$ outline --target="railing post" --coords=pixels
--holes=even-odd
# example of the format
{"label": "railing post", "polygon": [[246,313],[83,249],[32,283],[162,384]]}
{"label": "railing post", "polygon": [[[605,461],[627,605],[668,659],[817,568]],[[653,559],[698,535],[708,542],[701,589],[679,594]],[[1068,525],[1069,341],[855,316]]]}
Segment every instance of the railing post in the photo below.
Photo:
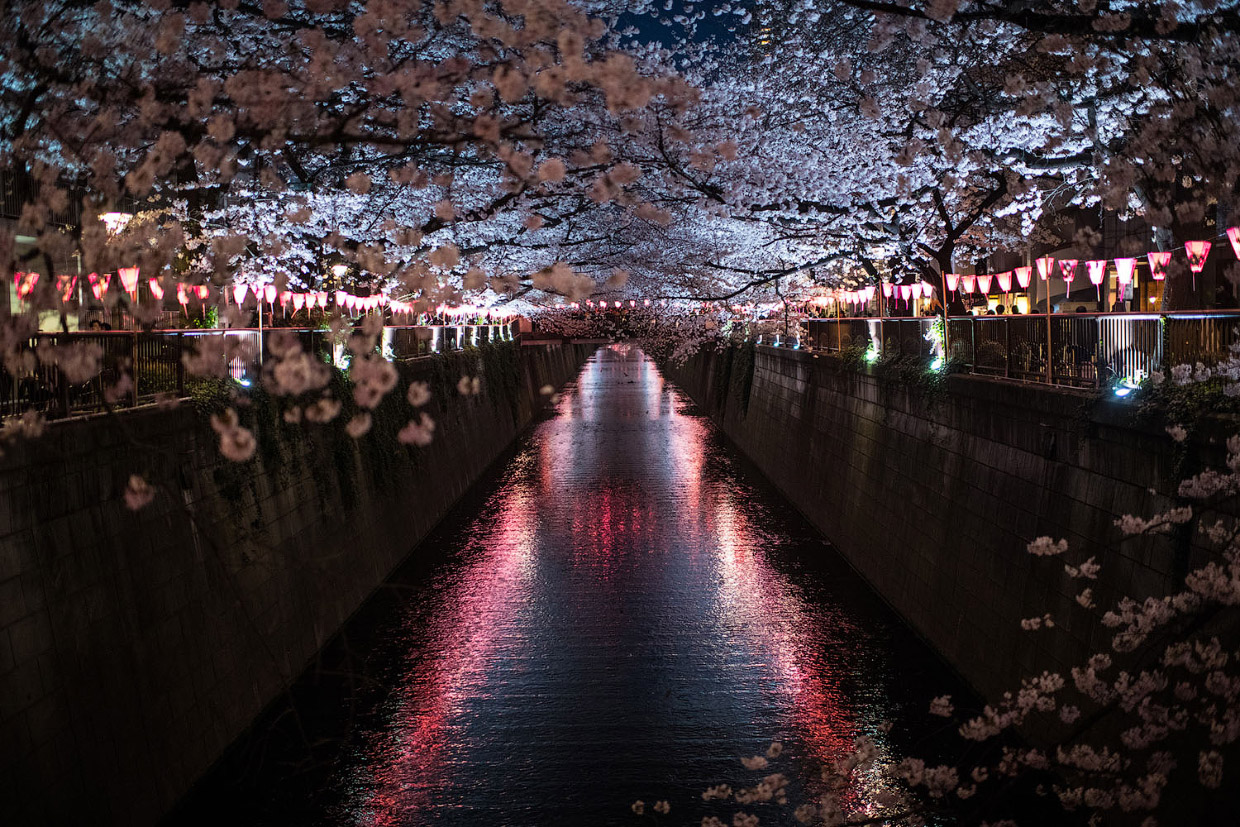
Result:
{"label": "railing post", "polygon": [[185,373],[183,355],[184,357],[184,333],[178,332],[176,338],[176,348],[175,352],[176,362],[176,375],[177,393],[179,399],[185,397]]}
{"label": "railing post", "polygon": [[1053,371],[1053,344],[1052,337],[1051,306],[1049,292],[1049,279],[1048,284],[1046,323],[1046,380],[1048,384],[1054,384]]}
{"label": "railing post", "polygon": [[1012,359],[1011,340],[1010,317],[1005,316],[1003,320],[1005,335],[1005,378],[1011,378],[1011,363]]}
{"label": "railing post", "polygon": [[131,406],[135,407],[138,405],[139,391],[138,387],[139,379],[139,342],[138,340],[139,332],[135,330],[131,332],[131,394]]}

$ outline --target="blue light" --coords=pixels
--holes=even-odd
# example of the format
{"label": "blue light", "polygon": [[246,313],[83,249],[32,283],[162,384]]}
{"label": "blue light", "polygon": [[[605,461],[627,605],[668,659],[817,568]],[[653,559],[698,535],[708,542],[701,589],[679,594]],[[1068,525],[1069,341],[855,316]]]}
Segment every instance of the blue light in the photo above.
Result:
{"label": "blue light", "polygon": [[1117,397],[1125,397],[1133,392],[1134,388],[1126,386],[1122,386],[1115,388],[1114,393]]}
{"label": "blue light", "polygon": [[942,369],[944,361],[941,357],[936,357],[929,367],[933,371],[937,371]]}
{"label": "blue light", "polygon": [[252,386],[252,381],[247,378],[240,378],[236,380],[242,387],[248,388]]}

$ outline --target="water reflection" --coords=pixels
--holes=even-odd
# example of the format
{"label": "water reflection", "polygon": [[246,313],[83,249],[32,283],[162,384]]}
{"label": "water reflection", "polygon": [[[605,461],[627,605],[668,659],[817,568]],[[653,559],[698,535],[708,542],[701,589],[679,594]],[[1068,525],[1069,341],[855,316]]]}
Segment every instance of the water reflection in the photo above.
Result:
{"label": "water reflection", "polygon": [[[953,690],[941,670],[799,518],[743,471],[707,420],[686,411],[687,402],[638,350],[617,345],[599,352],[514,459],[477,513],[450,521],[422,549],[450,549],[431,571],[400,577],[411,585],[367,627],[377,652],[365,667],[391,685],[369,706],[343,689],[325,702],[324,719],[351,715],[310,785],[290,780],[274,765],[237,783],[221,769],[202,797],[241,823],[396,825],[632,823],[629,801],[667,797],[685,823],[722,810],[701,800],[700,791],[718,782],[753,781],[736,760],[779,738],[789,749],[781,768],[812,783],[817,767],[843,757],[861,732],[877,738],[886,765],[894,759],[880,722],[890,719],[919,725],[929,692]],[[856,805],[893,781],[882,767],[844,795]]]}

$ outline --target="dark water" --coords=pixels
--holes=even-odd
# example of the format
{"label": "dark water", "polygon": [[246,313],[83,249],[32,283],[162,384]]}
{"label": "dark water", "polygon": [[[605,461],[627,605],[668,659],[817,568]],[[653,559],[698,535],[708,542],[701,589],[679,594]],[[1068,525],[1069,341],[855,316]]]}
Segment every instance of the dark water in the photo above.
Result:
{"label": "dark water", "polygon": [[[889,766],[908,753],[923,754],[935,722],[924,714],[931,696],[961,689],[939,663],[861,582],[816,532],[736,456],[713,426],[637,350],[619,345],[600,351],[494,480],[479,487],[418,550],[407,567],[355,619],[296,686],[293,704],[278,704],[180,808],[173,823],[272,825],[566,825],[646,823],[628,809],[635,799],[671,802],[671,823],[695,824],[711,813],[730,823],[732,810],[700,798],[707,786],[753,784],[759,776],[738,763],[778,739],[786,752],[772,767],[796,778],[792,799],[815,794],[819,767],[844,755],[862,733],[879,742],[881,761],[842,794],[848,803],[868,802],[879,789],[900,789]],[[763,824],[793,823],[789,810],[763,814]]]}

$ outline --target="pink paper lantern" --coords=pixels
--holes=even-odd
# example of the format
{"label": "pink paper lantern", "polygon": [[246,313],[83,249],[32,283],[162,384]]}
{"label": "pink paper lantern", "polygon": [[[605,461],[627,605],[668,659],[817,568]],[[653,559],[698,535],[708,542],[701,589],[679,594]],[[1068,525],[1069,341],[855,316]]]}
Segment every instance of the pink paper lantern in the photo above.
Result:
{"label": "pink paper lantern", "polygon": [[61,275],[57,277],[57,291],[61,297],[63,303],[69,302],[71,298],[76,285],[77,275]]}
{"label": "pink paper lantern", "polygon": [[1117,272],[1117,278],[1120,285],[1125,285],[1130,284],[1133,280],[1136,263],[1136,258],[1117,258],[1114,260]]}
{"label": "pink paper lantern", "polygon": [[300,312],[306,304],[307,294],[301,293],[294,293],[292,296],[292,303],[294,308],[294,312]]}
{"label": "pink paper lantern", "polygon": [[267,303],[274,304],[277,294],[277,290],[275,286],[269,284],[264,287],[264,298]]}
{"label": "pink paper lantern", "polygon": [[243,304],[249,291],[249,287],[244,284],[234,284],[232,291],[235,304],[239,307]]}
{"label": "pink paper lantern", "polygon": [[1078,260],[1072,259],[1062,259],[1059,263],[1061,274],[1066,286],[1066,297],[1070,297],[1071,284],[1075,277]]}
{"label": "pink paper lantern", "polygon": [[913,294],[913,289],[911,285],[905,285],[903,284],[899,286],[901,297],[905,302],[909,302]]}
{"label": "pink paper lantern", "polygon": [[155,299],[162,301],[164,294],[164,289],[158,278],[151,278],[148,283],[152,294]]}
{"label": "pink paper lantern", "polygon": [[976,276],[972,275],[961,275],[960,280],[964,293],[971,293],[975,292]]}
{"label": "pink paper lantern", "polygon": [[916,300],[920,300],[923,292],[923,284],[919,281],[913,283],[910,288],[911,289],[912,297]]}
{"label": "pink paper lantern", "polygon": [[1023,266],[1013,269],[1019,286],[1023,289],[1027,289],[1031,280],[1032,270],[1032,266]]}
{"label": "pink paper lantern", "polygon": [[1002,273],[996,274],[996,278],[1000,291],[1006,293],[1011,291],[1012,279],[1012,271],[1008,271]]}
{"label": "pink paper lantern", "polygon": [[210,294],[210,289],[208,285],[200,285],[196,287],[196,294],[200,301],[206,301]]}
{"label": "pink paper lantern", "polygon": [[990,290],[993,278],[992,274],[984,274],[976,276],[979,290],[982,294],[988,294]]}
{"label": "pink paper lantern", "polygon": [[1049,256],[1036,259],[1036,264],[1040,278],[1044,281],[1049,281],[1054,268],[1055,259]]}
{"label": "pink paper lantern", "polygon": [[922,282],[923,294],[928,299],[933,297],[935,290],[935,286],[928,282]]}
{"label": "pink paper lantern", "polygon": [[950,273],[945,276],[947,288],[949,292],[953,292],[957,290],[960,278],[959,274]]}
{"label": "pink paper lantern", "polygon": [[1090,281],[1096,286],[1098,300],[1101,301],[1100,287],[1105,278],[1107,264],[1107,260],[1088,260],[1086,264]]}
{"label": "pink paper lantern", "polygon": [[136,292],[139,276],[139,267],[123,267],[118,269],[118,273],[125,291],[131,294]]}
{"label": "pink paper lantern", "polygon": [[894,289],[894,285],[885,281],[882,285],[882,290],[884,297],[891,298],[893,294]]}
{"label": "pink paper lantern", "polygon": [[182,283],[177,283],[177,295],[178,301],[182,306],[187,305],[189,300],[186,285]]}
{"label": "pink paper lantern", "polygon": [[1235,254],[1240,259],[1240,226],[1227,228],[1226,233]]}
{"label": "pink paper lantern", "polygon": [[325,309],[327,305],[328,299],[328,293],[325,291],[317,292],[317,304],[321,309]]}
{"label": "pink paper lantern", "polygon": [[1166,278],[1167,270],[1172,253],[1169,251],[1152,251],[1147,253],[1147,257],[1151,271],[1151,275],[1154,280],[1161,281]]}
{"label": "pink paper lantern", "polygon": [[864,298],[866,302],[872,301],[876,294],[876,287],[873,285],[867,285],[863,290]]}
{"label": "pink paper lantern", "polygon": [[1189,241],[1185,243],[1185,247],[1189,262],[1189,267],[1193,274],[1193,285],[1195,290],[1195,276],[1203,270],[1211,247],[1211,241],[1200,240],[1198,241]]}

